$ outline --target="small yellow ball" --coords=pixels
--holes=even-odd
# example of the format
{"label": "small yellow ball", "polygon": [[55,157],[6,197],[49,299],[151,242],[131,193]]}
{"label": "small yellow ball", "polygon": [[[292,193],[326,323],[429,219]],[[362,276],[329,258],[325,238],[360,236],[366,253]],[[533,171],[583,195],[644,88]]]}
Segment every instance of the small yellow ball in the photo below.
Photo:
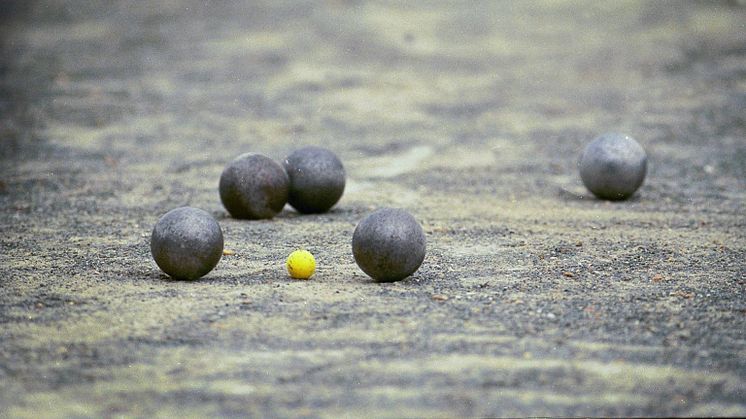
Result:
{"label": "small yellow ball", "polygon": [[316,265],[314,257],[311,253],[305,250],[296,250],[290,254],[286,262],[289,275],[293,278],[298,279],[309,279],[314,274]]}

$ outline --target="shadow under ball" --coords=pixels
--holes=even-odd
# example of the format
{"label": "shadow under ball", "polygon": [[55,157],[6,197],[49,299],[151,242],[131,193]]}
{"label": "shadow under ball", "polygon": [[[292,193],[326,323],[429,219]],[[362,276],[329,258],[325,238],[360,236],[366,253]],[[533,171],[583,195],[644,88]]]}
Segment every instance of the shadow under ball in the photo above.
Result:
{"label": "shadow under ball", "polygon": [[217,264],[222,256],[224,242],[221,229],[217,221],[208,213],[200,209],[189,207],[181,207],[170,211],[161,217],[156,224],[151,235],[151,254],[159,268],[174,279],[197,279],[211,271]]}
{"label": "shadow under ball", "polygon": [[607,133],[593,140],[584,150],[579,165],[581,178],[587,189],[600,199],[611,200],[623,200],[631,197],[642,184],[645,178],[647,169],[647,156],[645,151],[637,141],[626,135],[614,133]]}
{"label": "shadow under ball", "polygon": [[288,199],[289,187],[289,181],[288,176],[281,165],[265,155],[257,153],[247,153],[241,155],[228,164],[221,175],[219,185],[220,198],[224,206],[232,217],[240,219],[267,219],[273,217],[282,210]]}
{"label": "shadow under ball", "polygon": [[340,199],[344,191],[346,180],[345,170],[341,162],[335,154],[329,150],[321,147],[309,146],[297,150],[292,153],[284,160],[283,165],[289,177],[290,185],[288,203],[300,213],[323,213],[332,208]]}
{"label": "shadow under ball", "polygon": [[426,251],[426,242],[425,235],[421,227],[412,215],[401,209],[384,208],[371,213],[358,224],[354,232],[352,241],[353,255],[358,266],[368,275],[378,282],[391,282],[403,279],[417,271],[424,259]]}

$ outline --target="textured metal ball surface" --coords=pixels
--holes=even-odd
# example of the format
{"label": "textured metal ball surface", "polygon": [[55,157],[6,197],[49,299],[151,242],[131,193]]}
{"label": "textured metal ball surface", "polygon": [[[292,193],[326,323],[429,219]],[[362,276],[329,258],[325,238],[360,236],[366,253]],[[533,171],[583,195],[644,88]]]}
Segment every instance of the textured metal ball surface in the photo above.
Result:
{"label": "textured metal ball surface", "polygon": [[579,165],[581,178],[586,187],[598,198],[608,200],[623,200],[631,197],[642,184],[645,178],[647,169],[647,156],[645,151],[639,143],[631,137],[622,134],[608,133],[593,140],[584,150]]}
{"label": "textured metal ball surface", "polygon": [[281,211],[287,202],[289,190],[289,178],[281,165],[265,155],[257,153],[247,153],[241,155],[228,164],[220,176],[219,191],[222,203],[232,217],[242,219],[266,219],[271,218]]}
{"label": "textured metal ball surface", "polygon": [[390,282],[403,279],[417,271],[424,259],[426,251],[426,242],[425,235],[421,227],[412,215],[401,209],[384,208],[371,213],[358,224],[353,234],[352,245],[354,258],[359,267],[368,275],[378,282]]}
{"label": "textured metal ball surface", "polygon": [[346,180],[345,170],[341,162],[333,152],[321,147],[309,146],[297,150],[292,153],[284,160],[283,164],[290,181],[290,188],[288,201],[299,213],[323,213],[332,208],[340,199],[344,191]]}
{"label": "textured metal ball surface", "polygon": [[176,279],[196,279],[203,276],[212,270],[218,263],[222,255],[224,242],[221,229],[217,221],[208,213],[200,209],[189,207],[182,207],[170,211],[161,217],[154,227],[151,238],[151,253],[158,266],[167,274]]}

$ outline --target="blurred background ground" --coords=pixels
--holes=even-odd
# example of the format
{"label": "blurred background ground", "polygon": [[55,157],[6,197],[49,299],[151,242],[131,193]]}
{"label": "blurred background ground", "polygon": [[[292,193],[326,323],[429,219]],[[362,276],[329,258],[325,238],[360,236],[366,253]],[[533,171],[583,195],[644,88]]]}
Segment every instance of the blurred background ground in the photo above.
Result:
{"label": "blurred background ground", "polygon": [[[165,1],[151,2],[47,0],[2,2],[0,13],[0,417],[154,415],[395,416],[746,415],[746,216],[746,9],[741,2],[565,2]],[[338,206],[326,215],[300,216],[288,207],[272,221],[231,220],[220,205],[216,184],[223,166],[240,153],[257,150],[277,159],[305,144],[321,144],[335,151],[348,168],[348,189]],[[393,284],[374,284],[355,266],[349,241],[357,221],[381,206],[403,207],[413,213],[426,230],[429,252],[421,269],[412,278]],[[219,219],[231,254],[202,280],[171,282],[151,261],[148,244],[151,228],[160,215],[182,204],[203,208]],[[584,144],[606,131],[624,132],[638,139],[649,153],[649,176],[638,194],[628,202],[605,203],[586,196],[575,167]],[[302,245],[315,254],[320,268],[311,282],[292,281],[283,270],[285,256]]]}

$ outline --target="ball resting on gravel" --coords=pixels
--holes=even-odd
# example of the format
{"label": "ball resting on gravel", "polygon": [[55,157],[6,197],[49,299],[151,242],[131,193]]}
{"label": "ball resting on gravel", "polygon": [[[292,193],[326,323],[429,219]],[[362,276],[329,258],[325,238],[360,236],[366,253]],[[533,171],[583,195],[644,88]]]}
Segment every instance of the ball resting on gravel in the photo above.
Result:
{"label": "ball resting on gravel", "polygon": [[426,251],[426,241],[424,233],[421,227],[412,215],[401,209],[384,208],[371,213],[358,224],[353,234],[352,245],[354,258],[359,267],[368,275],[378,282],[390,282],[400,280],[414,273],[420,266],[424,259]]}
{"label": "ball resting on gravel", "polygon": [[232,217],[242,219],[268,219],[279,213],[287,202],[289,189],[289,179],[282,166],[267,156],[257,153],[247,153],[241,155],[228,164],[220,176],[219,191],[222,203]]}
{"label": "ball resting on gravel", "polygon": [[182,207],[170,211],[161,217],[154,227],[151,238],[151,253],[158,266],[167,274],[176,279],[196,279],[203,276],[212,270],[218,263],[222,255],[224,242],[221,228],[215,219],[208,213],[200,209],[188,207]]}
{"label": "ball resting on gravel", "polygon": [[292,153],[284,160],[283,165],[289,177],[290,187],[288,201],[299,213],[323,213],[332,208],[340,199],[344,191],[346,180],[345,170],[341,162],[333,152],[324,148],[312,146],[308,146],[297,150]]}
{"label": "ball resting on gravel", "polygon": [[612,133],[607,133],[595,139],[585,148],[579,164],[581,178],[586,187],[598,198],[608,200],[623,200],[631,197],[642,184],[646,176],[647,164],[647,158],[646,153],[639,143],[627,135]]}

